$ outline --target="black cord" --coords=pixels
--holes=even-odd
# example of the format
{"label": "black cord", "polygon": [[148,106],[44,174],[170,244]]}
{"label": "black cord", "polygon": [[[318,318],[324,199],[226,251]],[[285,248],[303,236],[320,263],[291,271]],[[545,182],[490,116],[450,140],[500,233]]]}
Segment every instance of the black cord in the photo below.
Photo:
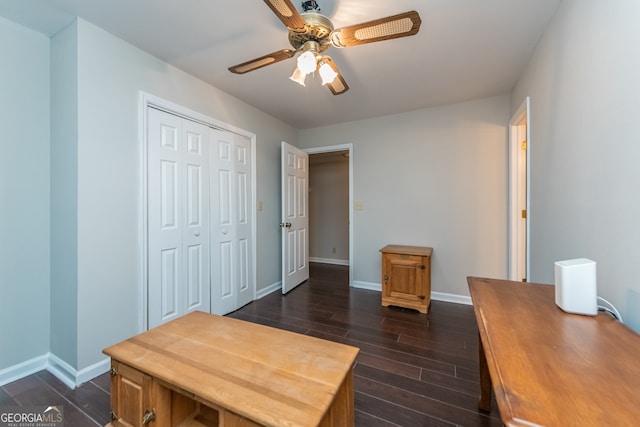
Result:
{"label": "black cord", "polygon": [[620,321],[620,319],[616,313],[612,310],[606,307],[602,306],[598,306],[598,310],[601,311],[605,312],[609,314],[617,320]]}

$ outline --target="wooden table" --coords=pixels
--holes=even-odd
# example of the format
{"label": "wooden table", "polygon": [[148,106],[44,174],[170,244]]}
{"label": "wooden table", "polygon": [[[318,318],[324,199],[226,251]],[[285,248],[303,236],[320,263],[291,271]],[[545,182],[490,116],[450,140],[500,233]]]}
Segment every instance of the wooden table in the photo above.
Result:
{"label": "wooden table", "polygon": [[226,317],[199,312],[194,312],[105,349],[104,353],[112,357],[111,399],[113,426],[144,425],[143,419],[151,426],[287,426],[352,426],[354,422],[353,393],[353,366],[358,352],[357,348]]}
{"label": "wooden table", "polygon": [[508,426],[640,426],[640,336],[607,314],[592,316],[567,314],[555,305],[554,286],[469,277],[468,282],[480,334],[481,395],[479,405],[481,409],[490,410],[492,382],[502,420]]}

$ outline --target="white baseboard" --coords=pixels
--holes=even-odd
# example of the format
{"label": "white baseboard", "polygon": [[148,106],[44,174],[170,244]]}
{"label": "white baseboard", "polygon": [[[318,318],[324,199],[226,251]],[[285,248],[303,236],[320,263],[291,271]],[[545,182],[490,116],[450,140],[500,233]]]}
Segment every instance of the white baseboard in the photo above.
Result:
{"label": "white baseboard", "polygon": [[309,257],[309,262],[314,262],[318,263],[331,264],[336,265],[349,266],[349,260],[333,259],[325,258],[313,257]]}
{"label": "white baseboard", "polygon": [[76,378],[76,384],[79,385],[91,380],[96,377],[105,373],[109,371],[111,367],[111,359],[108,357],[104,358],[104,359],[78,371]]}
{"label": "white baseboard", "polygon": [[256,300],[259,299],[263,298],[265,296],[277,291],[281,290],[282,286],[282,282],[278,280],[278,282],[261,289],[256,292]]}
{"label": "white baseboard", "polygon": [[381,292],[382,288],[380,283],[376,283],[360,281],[353,281],[351,285],[352,287],[356,288],[369,290]]}
{"label": "white baseboard", "polygon": [[13,382],[43,370],[47,370],[67,386],[72,389],[108,371],[110,367],[110,359],[106,358],[90,366],[79,371],[52,353],[47,353],[42,355],[10,367],[0,370],[0,386]]}
{"label": "white baseboard", "polygon": [[472,301],[470,296],[459,295],[439,292],[431,292],[431,299],[444,302],[448,302],[467,305],[472,305]]}
{"label": "white baseboard", "polygon": [[78,371],[67,363],[55,355],[50,353],[49,356],[49,362],[47,370],[63,382],[70,388],[74,388],[108,371],[110,367],[110,358],[107,357],[96,363]]}
{"label": "white baseboard", "polygon": [[76,373],[77,373],[76,369],[63,360],[53,354],[49,353],[48,356],[48,361],[46,369],[55,376],[61,381],[68,387],[72,389],[76,388]]}
{"label": "white baseboard", "polygon": [[[455,303],[459,304],[472,305],[472,301],[470,296],[468,296],[432,291],[431,295],[431,299],[438,301]],[[359,281],[354,281],[351,286],[357,288],[375,291],[380,292],[382,291],[382,287],[380,283],[376,283]]]}
{"label": "white baseboard", "polygon": [[0,370],[0,387],[35,373],[46,369],[48,365],[48,353],[31,359],[4,369]]}

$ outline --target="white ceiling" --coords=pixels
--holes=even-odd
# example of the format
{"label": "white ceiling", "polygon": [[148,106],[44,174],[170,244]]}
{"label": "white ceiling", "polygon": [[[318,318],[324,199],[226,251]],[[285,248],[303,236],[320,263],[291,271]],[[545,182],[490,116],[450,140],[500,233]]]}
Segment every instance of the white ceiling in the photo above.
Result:
{"label": "white ceiling", "polygon": [[51,36],[79,16],[124,40],[297,128],[307,128],[391,114],[505,93],[512,89],[561,0],[396,0],[392,1],[338,0],[318,0],[323,14],[329,17],[337,28],[413,10],[417,10],[423,20],[420,32],[414,36],[340,49],[332,47],[327,53],[331,56],[350,87],[348,92],[335,97],[327,88],[321,86],[319,77],[308,79],[305,88],[288,79],[295,66],[294,58],[242,75],[230,74],[228,67],[281,49],[290,48],[286,29],[265,3],[257,0],[0,0],[0,16]]}

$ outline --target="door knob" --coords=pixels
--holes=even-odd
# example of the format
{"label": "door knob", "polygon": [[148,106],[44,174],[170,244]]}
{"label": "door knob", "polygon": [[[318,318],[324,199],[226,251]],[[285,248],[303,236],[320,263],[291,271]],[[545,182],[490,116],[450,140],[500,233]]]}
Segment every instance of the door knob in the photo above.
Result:
{"label": "door knob", "polygon": [[198,237],[199,235],[200,237],[200,230],[194,230],[194,236]]}

